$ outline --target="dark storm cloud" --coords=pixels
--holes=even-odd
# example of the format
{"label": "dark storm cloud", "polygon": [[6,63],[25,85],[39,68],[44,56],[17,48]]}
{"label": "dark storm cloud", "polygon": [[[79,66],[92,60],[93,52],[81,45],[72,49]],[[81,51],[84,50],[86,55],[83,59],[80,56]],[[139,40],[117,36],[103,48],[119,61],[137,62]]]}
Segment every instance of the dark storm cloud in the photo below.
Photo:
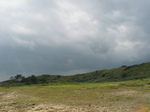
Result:
{"label": "dark storm cloud", "polygon": [[149,44],[150,40],[149,35],[150,24],[149,19],[150,7],[149,9],[150,2],[146,0],[131,0],[133,1],[125,0],[62,0],[43,0],[45,1],[37,0],[1,0],[0,5],[0,72],[1,80],[7,79],[11,76],[20,73],[24,75],[29,75],[33,74],[38,75],[46,73],[51,74],[60,74],[69,75],[79,73],[87,72],[100,69],[111,68],[117,67],[126,64],[128,65],[145,62],[149,61],[150,50]]}

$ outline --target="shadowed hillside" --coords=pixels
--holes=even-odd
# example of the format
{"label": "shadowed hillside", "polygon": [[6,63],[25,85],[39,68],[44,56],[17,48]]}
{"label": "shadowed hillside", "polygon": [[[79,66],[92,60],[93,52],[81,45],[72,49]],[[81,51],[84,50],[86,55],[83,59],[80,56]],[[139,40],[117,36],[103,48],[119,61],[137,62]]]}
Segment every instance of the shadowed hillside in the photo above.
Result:
{"label": "shadowed hillside", "polygon": [[124,66],[118,68],[112,69],[99,70],[92,72],[81,74],[72,75],[68,76],[56,75],[46,75],[48,74],[38,76],[32,75],[28,77],[25,77],[20,74],[12,77],[11,76],[10,80],[5,81],[0,85],[5,84],[21,85],[24,84],[42,84],[51,83],[68,83],[85,82],[102,82],[119,81],[132,80],[141,79],[150,78],[150,61],[149,63],[145,63],[137,65],[129,66],[122,65]]}
{"label": "shadowed hillside", "polygon": [[150,63],[144,63],[142,64],[130,66],[125,66],[125,65],[121,67],[113,69],[99,70],[92,72],[82,74],[78,74],[76,75],[70,76],[71,80],[77,82],[98,82],[115,81],[132,80],[139,79],[150,78]]}

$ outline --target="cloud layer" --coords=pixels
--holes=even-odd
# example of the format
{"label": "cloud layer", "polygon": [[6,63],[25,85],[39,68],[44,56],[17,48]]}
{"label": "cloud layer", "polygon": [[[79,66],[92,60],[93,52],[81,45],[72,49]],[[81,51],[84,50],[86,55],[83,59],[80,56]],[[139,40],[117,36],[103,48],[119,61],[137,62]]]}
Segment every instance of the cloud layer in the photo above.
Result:
{"label": "cloud layer", "polygon": [[110,0],[65,0],[43,0],[45,1],[37,0],[1,0],[0,4],[0,71],[1,80],[8,79],[12,75],[20,73],[24,75],[29,75],[33,74],[38,75],[46,73],[49,74],[58,74],[69,75],[79,73],[87,72],[99,69],[110,68],[114,68],[126,64],[128,65],[150,61],[149,54],[150,56],[149,45],[150,40],[149,36],[150,24],[149,20],[150,12],[150,1],[144,0]]}

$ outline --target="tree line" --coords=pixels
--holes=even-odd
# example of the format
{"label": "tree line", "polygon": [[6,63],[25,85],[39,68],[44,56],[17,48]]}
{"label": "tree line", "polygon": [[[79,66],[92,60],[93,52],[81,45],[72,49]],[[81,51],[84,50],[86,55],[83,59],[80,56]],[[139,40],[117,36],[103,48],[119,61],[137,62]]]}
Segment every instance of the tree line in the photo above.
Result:
{"label": "tree line", "polygon": [[10,79],[4,82],[9,83],[16,83],[29,84],[27,85],[34,84],[45,84],[53,82],[57,82],[55,81],[62,76],[58,75],[48,75],[46,74],[38,76],[33,75],[26,77],[21,74],[18,74],[15,76],[10,77]]}

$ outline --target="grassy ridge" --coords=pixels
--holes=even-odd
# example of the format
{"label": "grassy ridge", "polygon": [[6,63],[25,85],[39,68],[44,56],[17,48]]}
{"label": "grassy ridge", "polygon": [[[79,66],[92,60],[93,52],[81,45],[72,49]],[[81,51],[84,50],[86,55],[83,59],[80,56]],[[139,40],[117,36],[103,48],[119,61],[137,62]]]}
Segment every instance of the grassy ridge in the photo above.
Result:
{"label": "grassy ridge", "polygon": [[139,79],[143,79],[150,78],[150,61],[149,63],[145,63],[137,65],[129,66],[125,66],[125,65],[121,67],[113,69],[98,70],[96,71],[82,74],[70,75],[71,76],[54,75],[50,75],[46,74],[38,76],[33,75],[25,78],[24,76],[20,75],[18,75],[12,78],[14,80],[10,80],[4,81],[4,82],[0,84],[0,86],[4,86],[11,85],[9,86],[16,85],[29,84],[33,84],[50,83],[71,83],[88,82],[106,82],[119,81],[134,80]]}
{"label": "grassy ridge", "polygon": [[103,70],[99,70],[92,72],[82,74],[78,74],[70,76],[66,76],[62,77],[59,79],[58,78],[58,82],[66,82],[64,81],[69,82],[99,82],[116,81],[121,81],[130,80],[139,79],[150,78],[150,63],[144,63],[142,64],[130,66],[123,66],[118,68],[112,69]]}

